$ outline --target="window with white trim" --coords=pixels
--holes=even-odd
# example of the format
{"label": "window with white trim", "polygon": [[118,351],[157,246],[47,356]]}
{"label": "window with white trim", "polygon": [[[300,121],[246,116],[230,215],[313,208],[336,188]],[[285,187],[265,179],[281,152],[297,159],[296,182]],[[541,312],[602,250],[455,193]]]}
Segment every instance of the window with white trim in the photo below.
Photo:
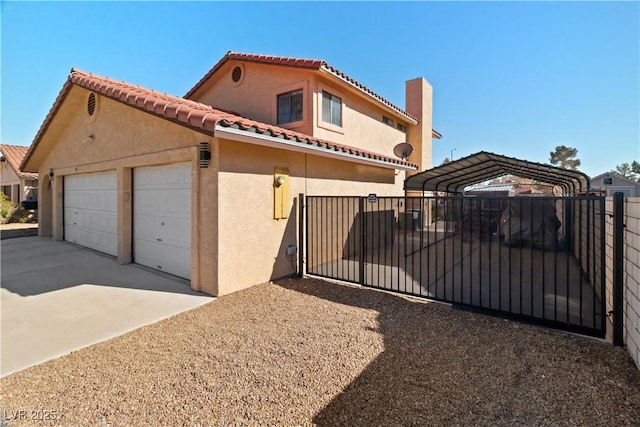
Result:
{"label": "window with white trim", "polygon": [[278,95],[277,100],[277,124],[284,124],[303,120],[303,91],[301,90],[294,91]]}
{"label": "window with white trim", "polygon": [[322,91],[322,121],[338,126],[342,127],[342,107],[341,98],[340,98],[325,91]]}

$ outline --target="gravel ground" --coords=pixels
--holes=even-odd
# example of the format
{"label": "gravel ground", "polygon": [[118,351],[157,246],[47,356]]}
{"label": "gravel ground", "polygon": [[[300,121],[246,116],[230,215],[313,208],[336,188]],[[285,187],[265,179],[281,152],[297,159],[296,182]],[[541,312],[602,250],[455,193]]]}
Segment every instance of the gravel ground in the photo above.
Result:
{"label": "gravel ground", "polygon": [[[265,284],[223,297],[207,305],[4,378],[0,404],[9,425],[129,426],[182,425],[319,425],[323,426],[420,425],[521,425],[525,426],[596,425],[640,425],[640,373],[625,350],[589,339],[453,309],[445,305],[425,303],[385,293],[308,279]],[[55,416],[54,422],[40,419]]]}

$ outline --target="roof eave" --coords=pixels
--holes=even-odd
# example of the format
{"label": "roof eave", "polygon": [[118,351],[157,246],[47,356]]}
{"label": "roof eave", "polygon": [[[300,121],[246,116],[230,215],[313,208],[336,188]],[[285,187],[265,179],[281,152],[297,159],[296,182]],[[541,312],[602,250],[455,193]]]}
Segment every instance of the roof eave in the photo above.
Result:
{"label": "roof eave", "polygon": [[[235,140],[242,139],[247,142],[298,151],[311,152],[318,155],[393,169],[416,171],[418,167],[411,163],[390,158],[383,155],[320,140],[301,134],[285,135],[280,128],[266,126],[266,131],[259,130],[263,124],[248,120],[240,124],[244,128],[231,128],[240,117],[228,116],[219,111],[193,111],[200,103],[159,93],[163,98],[138,98],[141,94],[119,89],[110,91],[108,84],[132,86],[126,82],[119,82],[73,69],[39,130],[21,165],[24,170],[32,171],[26,168],[50,125],[73,86],[97,92],[109,99],[210,136],[233,135]],[[144,88],[135,87],[146,91],[154,92]],[[224,121],[228,126],[219,125]],[[208,109],[213,107],[202,105]],[[37,166],[32,170],[37,172]]]}
{"label": "roof eave", "polygon": [[223,126],[218,124],[215,128],[214,136],[220,138],[257,145],[280,149],[284,148],[288,150],[348,161],[358,163],[390,169],[410,171],[417,171],[417,166],[411,163],[398,161],[393,162],[380,156],[373,155],[368,156],[360,154],[351,153],[347,150],[342,150],[334,148],[326,148],[313,141],[302,142],[255,132],[249,132],[231,127]]}
{"label": "roof eave", "polygon": [[382,97],[372,95],[370,90],[365,90],[358,85],[334,71],[331,67],[325,65],[320,67],[319,71],[337,80],[353,89],[368,99],[381,106],[395,115],[401,117],[405,120],[414,125],[418,125],[419,121],[395,105],[388,101],[384,102]]}
{"label": "roof eave", "polygon": [[73,85],[71,81],[71,75],[76,69],[72,67],[71,72],[55,100],[49,112],[43,121],[31,145],[19,167],[24,172],[38,173],[37,168],[33,169],[29,167],[29,162],[36,149],[49,126],[53,118],[57,113],[63,101],[67,96]]}

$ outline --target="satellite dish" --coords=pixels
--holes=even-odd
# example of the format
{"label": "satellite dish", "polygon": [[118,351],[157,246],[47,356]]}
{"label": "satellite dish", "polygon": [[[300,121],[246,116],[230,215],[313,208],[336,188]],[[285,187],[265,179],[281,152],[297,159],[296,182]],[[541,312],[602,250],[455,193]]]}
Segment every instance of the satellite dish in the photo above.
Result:
{"label": "satellite dish", "polygon": [[393,151],[395,155],[403,160],[405,160],[413,151],[413,147],[410,143],[406,142],[405,142],[397,144],[394,148]]}

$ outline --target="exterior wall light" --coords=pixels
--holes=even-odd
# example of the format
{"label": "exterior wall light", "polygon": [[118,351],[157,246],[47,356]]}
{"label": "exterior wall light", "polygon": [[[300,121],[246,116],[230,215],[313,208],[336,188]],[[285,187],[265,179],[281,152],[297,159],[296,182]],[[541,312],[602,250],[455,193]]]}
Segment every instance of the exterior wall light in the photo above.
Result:
{"label": "exterior wall light", "polygon": [[49,180],[52,181],[53,181],[54,177],[54,173],[53,169],[50,169],[48,176],[49,174]]}
{"label": "exterior wall light", "polygon": [[201,142],[199,145],[199,167],[202,168],[208,168],[211,157],[210,147],[208,142]]}
{"label": "exterior wall light", "polygon": [[85,143],[90,143],[94,141],[95,140],[95,136],[93,134],[89,134],[83,141]]}
{"label": "exterior wall light", "polygon": [[276,179],[276,183],[275,181],[276,187],[279,187],[286,183],[286,177],[283,175],[279,175]]}

